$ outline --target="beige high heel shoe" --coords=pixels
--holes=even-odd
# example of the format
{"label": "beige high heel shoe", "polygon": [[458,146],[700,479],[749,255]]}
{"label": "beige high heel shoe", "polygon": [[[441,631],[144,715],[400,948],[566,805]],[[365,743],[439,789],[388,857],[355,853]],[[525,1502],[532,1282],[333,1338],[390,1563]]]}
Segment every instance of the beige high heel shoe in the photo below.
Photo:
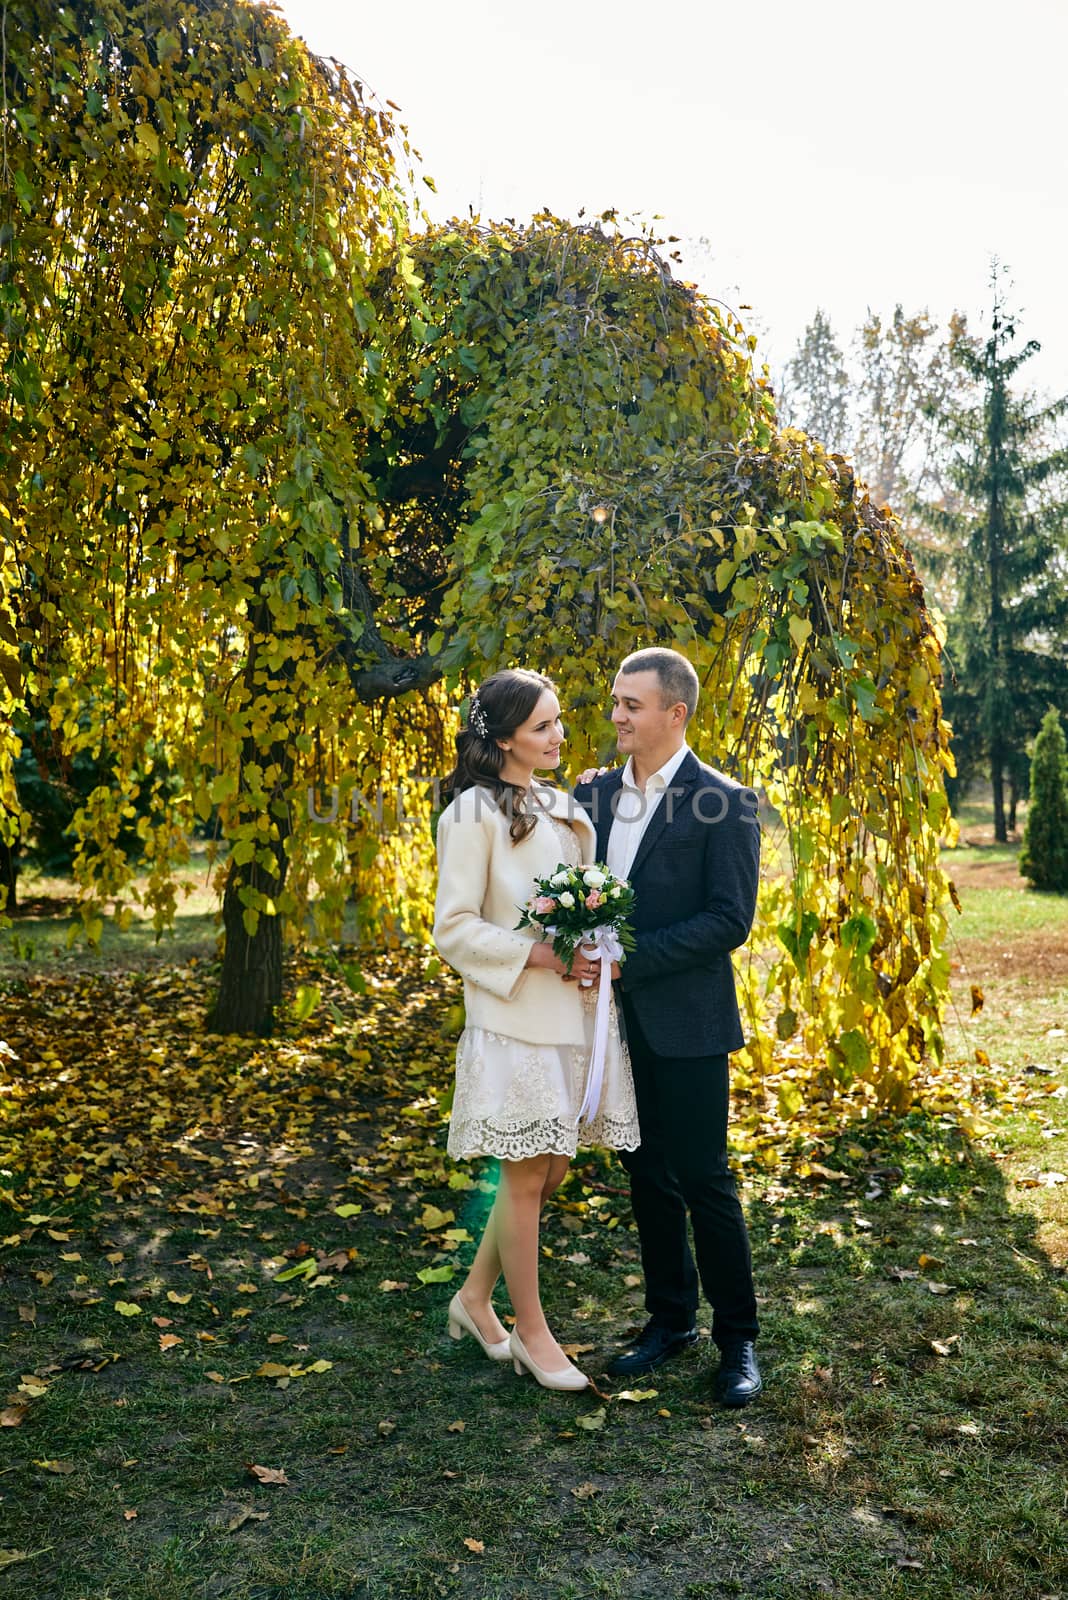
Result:
{"label": "beige high heel shoe", "polygon": [[508,1361],[511,1352],[508,1338],[491,1344],[485,1339],[464,1305],[458,1292],[453,1297],[448,1309],[448,1330],[452,1339],[459,1341],[465,1332],[474,1338],[488,1357],[495,1361]]}
{"label": "beige high heel shoe", "polygon": [[529,1355],[514,1328],[509,1337],[509,1345],[515,1373],[520,1376],[526,1369],[541,1386],[551,1390],[568,1391],[579,1391],[589,1386],[589,1381],[585,1374],[569,1362],[565,1368],[548,1372],[538,1366]]}

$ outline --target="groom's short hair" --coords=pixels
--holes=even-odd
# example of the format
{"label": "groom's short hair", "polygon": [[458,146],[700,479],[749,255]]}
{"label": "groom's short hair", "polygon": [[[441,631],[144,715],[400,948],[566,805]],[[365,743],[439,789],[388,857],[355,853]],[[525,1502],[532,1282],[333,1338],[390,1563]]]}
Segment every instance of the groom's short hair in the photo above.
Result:
{"label": "groom's short hair", "polygon": [[699,682],[696,672],[690,662],[680,653],[666,648],[650,647],[629,654],[620,665],[620,673],[627,674],[648,671],[655,672],[660,686],[662,702],[665,709],[680,702],[685,704],[688,722],[692,717],[698,703]]}

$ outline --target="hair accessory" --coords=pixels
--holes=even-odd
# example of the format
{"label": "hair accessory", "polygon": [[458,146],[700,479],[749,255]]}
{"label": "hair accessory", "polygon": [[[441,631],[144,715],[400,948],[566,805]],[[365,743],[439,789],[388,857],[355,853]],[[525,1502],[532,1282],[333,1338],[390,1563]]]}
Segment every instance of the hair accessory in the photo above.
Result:
{"label": "hair accessory", "polygon": [[485,715],[476,693],[470,704],[468,716],[468,726],[474,729],[478,736],[483,739],[488,739],[488,727]]}

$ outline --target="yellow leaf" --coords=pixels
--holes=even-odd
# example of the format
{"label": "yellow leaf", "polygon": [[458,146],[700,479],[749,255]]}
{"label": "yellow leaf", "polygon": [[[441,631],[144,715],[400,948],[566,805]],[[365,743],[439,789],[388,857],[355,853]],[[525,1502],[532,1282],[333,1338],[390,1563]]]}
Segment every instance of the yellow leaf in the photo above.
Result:
{"label": "yellow leaf", "polygon": [[114,1308],[119,1314],[125,1317],[132,1317],[142,1314],[142,1308],[134,1303],[125,1301],[116,1301]]}
{"label": "yellow leaf", "polygon": [[792,641],[798,650],[802,650],[812,631],[812,625],[808,618],[795,614],[790,616],[788,626]]}
{"label": "yellow leaf", "polygon": [[155,129],[150,124],[138,124],[135,130],[136,139],[146,153],[155,160],[159,154],[159,139]]}
{"label": "yellow leaf", "polygon": [[159,1344],[161,1351],[166,1351],[184,1343],[183,1339],[180,1336],[164,1333],[159,1335]]}
{"label": "yellow leaf", "polygon": [[475,1539],[471,1537],[465,1537],[463,1541],[464,1545],[474,1553],[483,1554],[485,1550],[485,1545],[483,1541]]}
{"label": "yellow leaf", "polygon": [[455,1214],[453,1210],[443,1211],[432,1205],[427,1204],[418,1220],[418,1225],[427,1230],[439,1230],[455,1220]]}
{"label": "yellow leaf", "polygon": [[188,1304],[192,1297],[192,1292],[181,1294],[172,1290],[168,1290],[166,1297],[172,1304],[183,1305]]}
{"label": "yellow leaf", "polygon": [[448,1424],[447,1431],[457,1433],[464,1433],[467,1424],[462,1420],[458,1420]]}
{"label": "yellow leaf", "polygon": [[592,1412],[577,1418],[577,1425],[588,1431],[596,1431],[604,1428],[607,1416],[607,1409],[602,1407]]}
{"label": "yellow leaf", "polygon": [[83,1174],[79,1172],[72,1172],[64,1175],[63,1181],[66,1187],[73,1189],[81,1183]]}

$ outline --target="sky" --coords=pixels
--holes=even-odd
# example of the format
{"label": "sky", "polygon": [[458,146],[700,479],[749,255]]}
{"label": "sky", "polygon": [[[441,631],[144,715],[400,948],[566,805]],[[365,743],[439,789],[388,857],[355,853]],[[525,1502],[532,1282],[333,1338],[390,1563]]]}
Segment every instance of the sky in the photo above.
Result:
{"label": "sky", "polygon": [[734,308],[759,337],[758,356],[780,371],[818,306],[826,311],[843,345],[870,309],[889,317],[896,303],[943,320],[958,307],[980,333],[987,326],[991,256],[1007,266],[1021,331],[1044,347],[1027,372],[1045,393],[1068,393],[1068,146],[1063,127],[1063,74],[1068,55],[1068,0],[897,0],[891,7],[858,0],[733,0],[541,0],[535,7],[502,0],[396,0],[371,7],[354,0],[281,0],[280,10],[314,51],[341,59],[380,99],[395,102],[438,192],[424,194],[431,217],[527,218],[545,207],[567,219],[612,208],[682,238],[680,275]]}

